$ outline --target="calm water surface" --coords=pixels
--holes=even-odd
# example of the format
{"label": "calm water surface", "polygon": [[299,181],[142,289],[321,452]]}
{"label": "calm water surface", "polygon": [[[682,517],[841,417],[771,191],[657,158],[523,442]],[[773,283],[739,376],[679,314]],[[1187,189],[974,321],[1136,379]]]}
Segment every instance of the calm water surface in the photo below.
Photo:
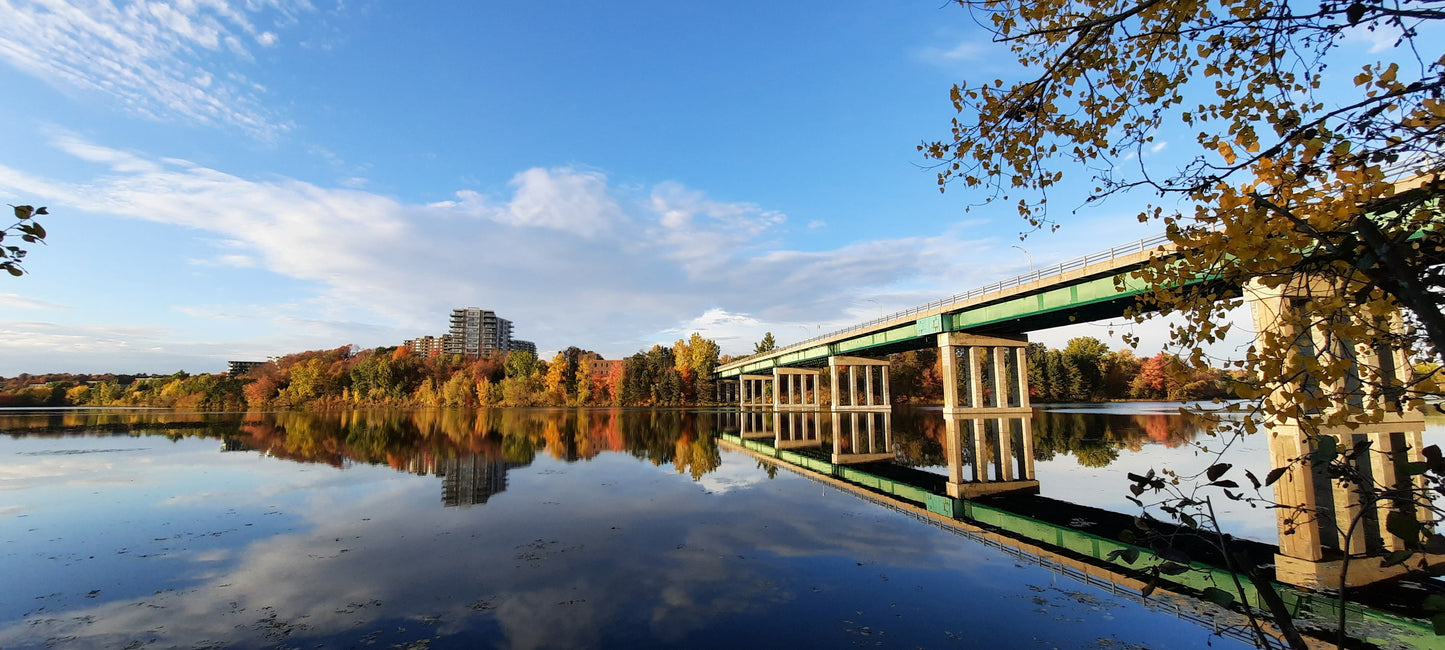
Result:
{"label": "calm water surface", "polygon": [[[339,413],[197,414],[85,410],[4,412],[0,421],[0,647],[698,647],[783,646],[1188,648],[1244,646],[1176,616],[1159,598],[1148,601],[1090,586],[892,509],[716,444],[735,411],[416,410]],[[1165,464],[1203,467],[1212,461],[1190,445],[1201,428],[1175,414],[1173,406],[1130,406],[1039,411],[1035,426],[1036,473],[1043,495],[1129,513],[1123,473]],[[929,410],[895,414],[892,443],[901,464],[946,474],[940,414]],[[1245,509],[1225,515],[1240,534],[1274,542],[1273,514]],[[1247,464],[1262,476],[1268,461],[1255,452]]]}

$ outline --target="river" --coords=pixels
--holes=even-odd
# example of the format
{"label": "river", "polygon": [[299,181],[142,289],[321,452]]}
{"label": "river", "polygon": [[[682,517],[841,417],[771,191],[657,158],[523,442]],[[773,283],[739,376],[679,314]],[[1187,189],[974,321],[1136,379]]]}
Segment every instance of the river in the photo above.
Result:
{"label": "river", "polygon": [[[0,410],[0,647],[409,647],[838,647],[1143,648],[1242,647],[1241,616],[1165,589],[1146,599],[1125,580],[1080,577],[1058,556],[998,533],[940,519],[916,504],[789,465],[758,451],[738,410],[416,409],[322,413],[178,413],[160,409]],[[1125,475],[1159,467],[1202,472],[1220,445],[1207,423],[1178,414],[1178,405],[1126,404],[1036,408],[1029,445],[1038,498],[1083,512],[1135,514]],[[951,470],[943,415],[923,409],[894,411],[879,449],[892,458],[858,466],[946,481]],[[1234,534],[1271,545],[1277,538],[1273,511],[1221,502],[1224,527]],[[1246,439],[1227,451],[1230,461],[1263,477],[1270,465],[1261,445]],[[826,414],[810,415],[823,439],[813,455],[823,459],[835,434]],[[1062,525],[1088,532],[1099,517],[1080,516]]]}

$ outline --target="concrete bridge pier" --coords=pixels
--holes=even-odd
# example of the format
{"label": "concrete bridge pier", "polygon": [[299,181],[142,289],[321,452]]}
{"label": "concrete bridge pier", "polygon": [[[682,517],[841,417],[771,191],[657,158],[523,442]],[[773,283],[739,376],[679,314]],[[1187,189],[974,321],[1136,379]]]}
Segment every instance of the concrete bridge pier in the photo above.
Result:
{"label": "concrete bridge pier", "polygon": [[1027,360],[1027,336],[987,336],[954,332],[938,334],[938,343],[944,389],[945,415],[991,416],[1018,416],[1032,412],[1029,399]]}
{"label": "concrete bridge pier", "polygon": [[820,382],[822,371],[814,369],[775,367],[773,373],[775,390],[773,394],[773,409],[808,410],[821,410],[820,396],[821,390]]}
{"label": "concrete bridge pier", "polygon": [[760,439],[773,438],[776,434],[776,421],[769,413],[757,411],[740,411],[739,434],[742,439]]}
{"label": "concrete bridge pier", "polygon": [[[1268,428],[1271,468],[1289,467],[1273,486],[1280,532],[1276,571],[1279,581],[1314,588],[1339,589],[1344,556],[1351,557],[1346,586],[1359,586],[1400,576],[1407,566],[1420,566],[1420,554],[1402,565],[1382,567],[1385,554],[1407,549],[1407,542],[1391,532],[1390,520],[1405,517],[1430,525],[1433,518],[1427,503],[1415,503],[1426,494],[1423,476],[1405,474],[1405,464],[1423,462],[1424,415],[1402,404],[1404,389],[1412,379],[1411,363],[1402,350],[1358,345],[1332,337],[1323,327],[1300,328],[1288,317],[1296,310],[1307,308],[1310,297],[1335,295],[1335,288],[1321,278],[1302,276],[1273,288],[1253,281],[1244,288],[1247,301],[1251,304],[1257,337],[1279,337],[1305,358],[1316,358],[1320,364],[1345,363],[1348,369],[1341,380],[1325,384],[1309,376],[1274,385],[1269,399],[1282,410],[1291,408],[1292,393],[1310,394],[1325,406]],[[1361,480],[1348,482],[1332,479],[1323,465],[1306,460],[1325,438],[1332,438],[1338,450],[1348,450],[1368,440],[1369,451],[1352,462]],[[1311,417],[1357,413],[1367,409],[1385,411],[1380,422],[1362,422],[1353,415],[1345,426],[1329,427],[1309,426]],[[1404,329],[1397,315],[1369,323],[1379,329]],[[1445,555],[1423,554],[1432,567],[1445,563]],[[1354,523],[1354,533],[1345,537]]]}
{"label": "concrete bridge pier", "polygon": [[[988,495],[1015,492],[1037,493],[1040,487],[1034,472],[1032,419],[1030,414],[1011,417],[975,417],[945,416],[946,433],[945,450],[949,464],[948,495],[957,498],[974,498]],[[969,451],[972,461],[969,476],[964,475],[964,452]]]}
{"label": "concrete bridge pier", "polygon": [[891,441],[891,412],[843,412],[834,410],[832,414],[832,428],[833,450],[831,462],[836,465],[892,460],[895,456]]}
{"label": "concrete bridge pier", "polygon": [[[887,411],[892,409],[889,388],[889,364],[888,360],[845,356],[830,356],[829,362],[832,396],[831,409],[837,411]],[[874,377],[876,373],[879,377],[877,386],[881,387],[881,396],[875,389]],[[858,389],[861,375],[863,393],[861,401]],[[839,375],[842,368],[846,368],[846,374]]]}
{"label": "concrete bridge pier", "polygon": [[714,382],[715,398],[715,403],[719,404],[740,403],[740,385],[738,380],[728,379],[719,379]]}
{"label": "concrete bridge pier", "polygon": [[[1406,548],[1406,542],[1389,531],[1391,517],[1409,517],[1427,525],[1433,522],[1430,509],[1409,499],[1379,499],[1371,505],[1358,486],[1333,481],[1323,467],[1295,460],[1311,454],[1322,437],[1334,437],[1338,448],[1345,451],[1366,440],[1371,443],[1367,460],[1360,467],[1374,492],[1414,490],[1415,495],[1423,495],[1423,477],[1405,475],[1404,464],[1424,462],[1422,434],[1426,425],[1420,412],[1388,416],[1385,422],[1353,429],[1344,426],[1310,435],[1297,425],[1275,426],[1268,430],[1271,467],[1291,466],[1274,484],[1274,500],[1284,507],[1277,510],[1280,531],[1276,570],[1279,581],[1314,588],[1338,589],[1344,554],[1351,557],[1346,586],[1360,586],[1402,575],[1408,567],[1418,567],[1422,558],[1435,567],[1445,562],[1445,555],[1420,553],[1403,565],[1382,567],[1383,555]],[[1347,540],[1345,535],[1356,518],[1360,520]]]}
{"label": "concrete bridge pier", "polygon": [[821,422],[816,413],[775,411],[773,415],[776,434],[774,442],[775,449],[793,449],[817,447],[822,447]]}
{"label": "concrete bridge pier", "polygon": [[738,379],[740,383],[739,404],[740,408],[766,408],[774,405],[772,397],[775,393],[774,375],[740,375]]}

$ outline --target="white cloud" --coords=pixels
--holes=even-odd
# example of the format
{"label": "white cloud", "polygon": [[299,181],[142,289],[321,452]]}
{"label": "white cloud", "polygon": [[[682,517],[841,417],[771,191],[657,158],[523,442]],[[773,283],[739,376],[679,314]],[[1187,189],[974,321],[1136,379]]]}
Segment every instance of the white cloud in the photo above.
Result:
{"label": "white cloud", "polygon": [[54,302],[28,297],[15,293],[0,292],[0,306],[21,309],[67,309],[67,306]]}
{"label": "white cloud", "polygon": [[258,30],[253,21],[264,15],[294,19],[296,12],[308,10],[308,5],[250,1],[232,4],[222,1],[162,3],[90,1],[74,5],[56,0],[13,0],[0,5],[0,58],[18,69],[58,87],[113,97],[124,110],[150,119],[234,127],[258,137],[270,138],[288,126],[265,108],[260,87],[235,70],[222,71],[237,61],[246,62],[253,59],[241,36],[267,47],[278,39],[273,32]]}
{"label": "white cloud", "polygon": [[971,40],[966,40],[949,47],[942,47],[932,46],[923,48],[919,52],[920,58],[931,63],[942,65],[953,64],[962,62],[979,60],[985,51],[983,46]]}
{"label": "white cloud", "polygon": [[[247,179],[189,162],[118,151],[62,134],[56,148],[107,168],[75,181],[38,178],[0,165],[0,190],[44,199],[53,209],[148,221],[194,231],[179,259],[188,260],[219,288],[214,304],[174,306],[182,314],[215,322],[242,340],[218,341],[216,332],[166,331],[110,335],[105,328],[45,328],[38,343],[16,334],[33,347],[31,358],[87,352],[137,358],[132,351],[160,346],[171,362],[196,369],[198,359],[214,361],[343,345],[396,345],[404,338],[444,332],[449,309],[468,304],[496,310],[516,323],[516,334],[549,350],[576,344],[614,357],[696,329],[720,341],[725,353],[746,353],[762,331],[772,330],[782,344],[995,280],[1024,269],[1021,255],[987,256],[1001,245],[962,238],[966,224],[936,236],[860,242],[829,250],[795,251],[778,242],[787,216],[751,203],[722,201],[672,181],[641,188],[614,186],[602,172],[567,167],[523,170],[511,179],[509,196],[493,197],[470,191],[458,191],[456,200],[420,205],[365,191],[315,185],[286,178]],[[257,286],[257,269],[297,282]],[[133,286],[165,286],[169,278],[136,277]],[[95,313],[89,322],[114,323],[114,316]],[[285,299],[272,297],[275,286],[285,286]]]}

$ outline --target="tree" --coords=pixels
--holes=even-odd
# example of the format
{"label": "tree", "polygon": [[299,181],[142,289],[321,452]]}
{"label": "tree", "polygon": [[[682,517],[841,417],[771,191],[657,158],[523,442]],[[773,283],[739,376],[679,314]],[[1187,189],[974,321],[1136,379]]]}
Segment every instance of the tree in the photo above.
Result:
{"label": "tree", "polygon": [[[1327,428],[1375,424],[1440,393],[1437,377],[1396,371],[1424,357],[1438,362],[1445,351],[1445,223],[1438,197],[1445,184],[1445,59],[1431,39],[1445,14],[1441,0],[1324,0],[1306,7],[1279,0],[1168,2],[1160,0],[958,0],[1010,48],[1025,71],[1019,80],[957,85],[950,94],[958,116],[948,138],[919,146],[939,167],[940,189],[957,182],[975,191],[979,202],[1011,201],[1030,228],[1058,228],[1048,210],[1049,195],[1065,188],[1066,176],[1082,174],[1089,189],[1068,200],[1089,205],[1138,189],[1160,198],[1137,216],[1162,225],[1173,248],[1134,276],[1152,289],[1133,315],[1177,314],[1181,322],[1170,330],[1185,367],[1204,368],[1207,348],[1229,332],[1228,312],[1248,297],[1274,309],[1257,320],[1258,339],[1234,365],[1249,382],[1238,389],[1260,416],[1241,419],[1239,429],[1298,423],[1317,451],[1289,462],[1338,467],[1337,478],[1350,476],[1349,464],[1368,465],[1371,451],[1336,449]],[[1176,164],[1151,153],[1183,132],[1193,140],[1192,150]],[[1346,60],[1345,40],[1375,34],[1379,51]],[[1164,482],[1152,473],[1134,479],[1135,496]],[[1172,503],[1196,509],[1209,502],[1191,493]],[[1424,469],[1431,484],[1445,476],[1444,460]],[[1354,483],[1362,502],[1376,499],[1374,488]],[[1153,376],[1163,360],[1150,359],[1140,370]],[[1216,486],[1229,465],[1204,477]],[[1398,496],[1405,501],[1425,497],[1408,489]],[[1434,445],[1421,450],[1430,459],[1442,457]],[[1195,206],[1187,215],[1170,208],[1181,203]],[[1401,537],[1423,538],[1418,529]]]}
{"label": "tree", "polygon": [[[1297,11],[1283,0],[1226,0],[1221,3],[1177,3],[1154,0],[958,0],[992,26],[995,40],[1008,45],[1026,71],[1022,81],[957,85],[950,95],[958,112],[949,138],[920,146],[939,166],[940,188],[956,181],[980,193],[980,202],[1011,200],[1031,227],[1058,227],[1047,212],[1047,196],[1073,174],[1086,173],[1092,190],[1077,198],[1088,205],[1137,188],[1197,206],[1190,215],[1150,206],[1138,218],[1162,223],[1179,253],[1139,274],[1157,289],[1144,309],[1182,314],[1185,324],[1173,329],[1174,341],[1199,366],[1203,348],[1229,331],[1219,316],[1241,301],[1225,289],[1253,282],[1269,291],[1308,279],[1314,290],[1300,294],[1304,304],[1281,315],[1277,336],[1265,335],[1237,366],[1257,376],[1294,379],[1311,373],[1324,386],[1356,385],[1342,380],[1355,360],[1349,350],[1302,357],[1291,353],[1314,327],[1335,348],[1397,348],[1438,357],[1445,348],[1445,266],[1440,241],[1445,229],[1437,200],[1445,167],[1445,61],[1417,33],[1445,17],[1440,0],[1326,0],[1310,11]],[[1345,79],[1328,68],[1346,38],[1372,32],[1394,40]],[[1178,165],[1153,164],[1148,151],[1181,130],[1191,133],[1197,154]],[[1261,405],[1276,420],[1296,417],[1348,396],[1325,390],[1317,403]],[[1433,375],[1410,380],[1404,398],[1438,393]],[[1388,374],[1371,367],[1362,371],[1364,389],[1384,389]],[[1193,292],[1172,289],[1205,275],[1223,282]]]}
{"label": "tree", "polygon": [[563,352],[558,352],[554,357],[544,377],[544,384],[548,399],[555,405],[565,405],[567,393],[567,374],[569,364]]}
{"label": "tree", "polygon": [[529,378],[537,368],[538,360],[534,353],[523,350],[515,350],[507,353],[505,365],[507,378]]}
{"label": "tree", "polygon": [[[17,221],[0,231],[0,243],[8,236],[19,235],[22,241],[30,244],[43,243],[47,233],[41,225],[33,220],[33,216],[44,216],[49,214],[46,207],[35,208],[29,205],[12,206]],[[0,246],[0,270],[7,272],[12,276],[19,276],[25,273],[22,263],[28,252],[24,247],[12,244]]]}
{"label": "tree", "polygon": [[766,332],[764,336],[759,342],[755,344],[754,353],[757,354],[772,351],[776,346],[776,342],[771,332]]}

